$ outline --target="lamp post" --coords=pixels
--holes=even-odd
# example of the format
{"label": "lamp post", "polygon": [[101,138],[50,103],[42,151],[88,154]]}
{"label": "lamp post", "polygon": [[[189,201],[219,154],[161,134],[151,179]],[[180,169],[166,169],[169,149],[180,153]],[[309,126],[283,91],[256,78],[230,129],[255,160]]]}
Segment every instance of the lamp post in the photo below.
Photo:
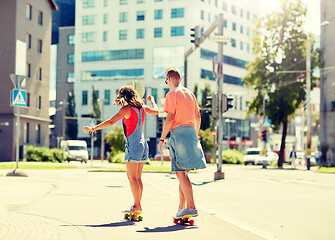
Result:
{"label": "lamp post", "polygon": [[[101,133],[101,159],[102,163],[104,159],[104,153],[105,151],[104,146],[105,148],[104,139],[104,132],[102,128]],[[104,105],[107,100],[105,99],[99,98],[98,100],[101,104],[101,120],[103,123],[104,113]]]}

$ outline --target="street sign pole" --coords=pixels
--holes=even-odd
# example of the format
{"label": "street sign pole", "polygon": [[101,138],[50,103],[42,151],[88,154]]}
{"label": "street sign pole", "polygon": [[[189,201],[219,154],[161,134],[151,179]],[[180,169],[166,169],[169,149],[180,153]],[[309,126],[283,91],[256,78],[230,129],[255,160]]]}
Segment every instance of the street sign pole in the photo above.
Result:
{"label": "street sign pole", "polygon": [[[94,132],[91,132],[91,152],[90,157],[91,163],[91,167],[93,167],[93,158],[94,144],[94,140],[93,142],[94,138]],[[95,120],[91,120],[89,125],[91,126],[91,127],[95,125]]]}

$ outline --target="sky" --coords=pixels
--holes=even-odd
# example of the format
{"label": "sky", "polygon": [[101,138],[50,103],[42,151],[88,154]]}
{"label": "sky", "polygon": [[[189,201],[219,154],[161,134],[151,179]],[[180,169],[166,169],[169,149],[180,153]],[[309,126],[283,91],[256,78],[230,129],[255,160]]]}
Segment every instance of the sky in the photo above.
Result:
{"label": "sky", "polygon": [[[314,34],[315,35],[320,35],[320,0],[302,0],[303,4],[307,5],[308,18],[306,26],[308,26],[308,29],[306,29],[306,32],[310,32]],[[260,0],[263,14],[270,12],[276,7],[279,6],[279,0]]]}

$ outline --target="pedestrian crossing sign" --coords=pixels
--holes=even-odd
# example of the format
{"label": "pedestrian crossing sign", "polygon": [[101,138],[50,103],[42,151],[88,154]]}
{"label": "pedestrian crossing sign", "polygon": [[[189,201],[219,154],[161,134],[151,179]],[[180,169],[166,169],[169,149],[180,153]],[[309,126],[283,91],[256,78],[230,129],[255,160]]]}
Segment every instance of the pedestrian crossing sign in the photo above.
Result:
{"label": "pedestrian crossing sign", "polygon": [[12,105],[15,106],[21,106],[25,107],[26,105],[26,90],[17,89],[13,89],[12,92]]}

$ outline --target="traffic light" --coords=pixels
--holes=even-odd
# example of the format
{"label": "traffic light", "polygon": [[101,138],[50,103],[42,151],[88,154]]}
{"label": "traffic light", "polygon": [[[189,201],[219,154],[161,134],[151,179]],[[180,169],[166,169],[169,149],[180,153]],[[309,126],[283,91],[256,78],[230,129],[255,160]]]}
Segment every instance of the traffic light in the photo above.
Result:
{"label": "traffic light", "polygon": [[206,103],[205,108],[207,113],[211,113],[211,114],[214,119],[218,118],[218,95],[216,94],[214,94],[211,96],[206,97]]}
{"label": "traffic light", "polygon": [[229,96],[223,95],[222,100],[222,112],[226,112],[231,108],[233,108],[232,101],[233,101],[233,97],[231,96]]}
{"label": "traffic light", "polygon": [[267,131],[265,130],[263,130],[261,134],[262,139],[265,143],[267,140]]}
{"label": "traffic light", "polygon": [[194,43],[197,48],[199,46],[200,38],[200,31],[199,26],[195,26],[194,28],[191,28],[191,34],[192,40],[191,38],[191,43]]}

